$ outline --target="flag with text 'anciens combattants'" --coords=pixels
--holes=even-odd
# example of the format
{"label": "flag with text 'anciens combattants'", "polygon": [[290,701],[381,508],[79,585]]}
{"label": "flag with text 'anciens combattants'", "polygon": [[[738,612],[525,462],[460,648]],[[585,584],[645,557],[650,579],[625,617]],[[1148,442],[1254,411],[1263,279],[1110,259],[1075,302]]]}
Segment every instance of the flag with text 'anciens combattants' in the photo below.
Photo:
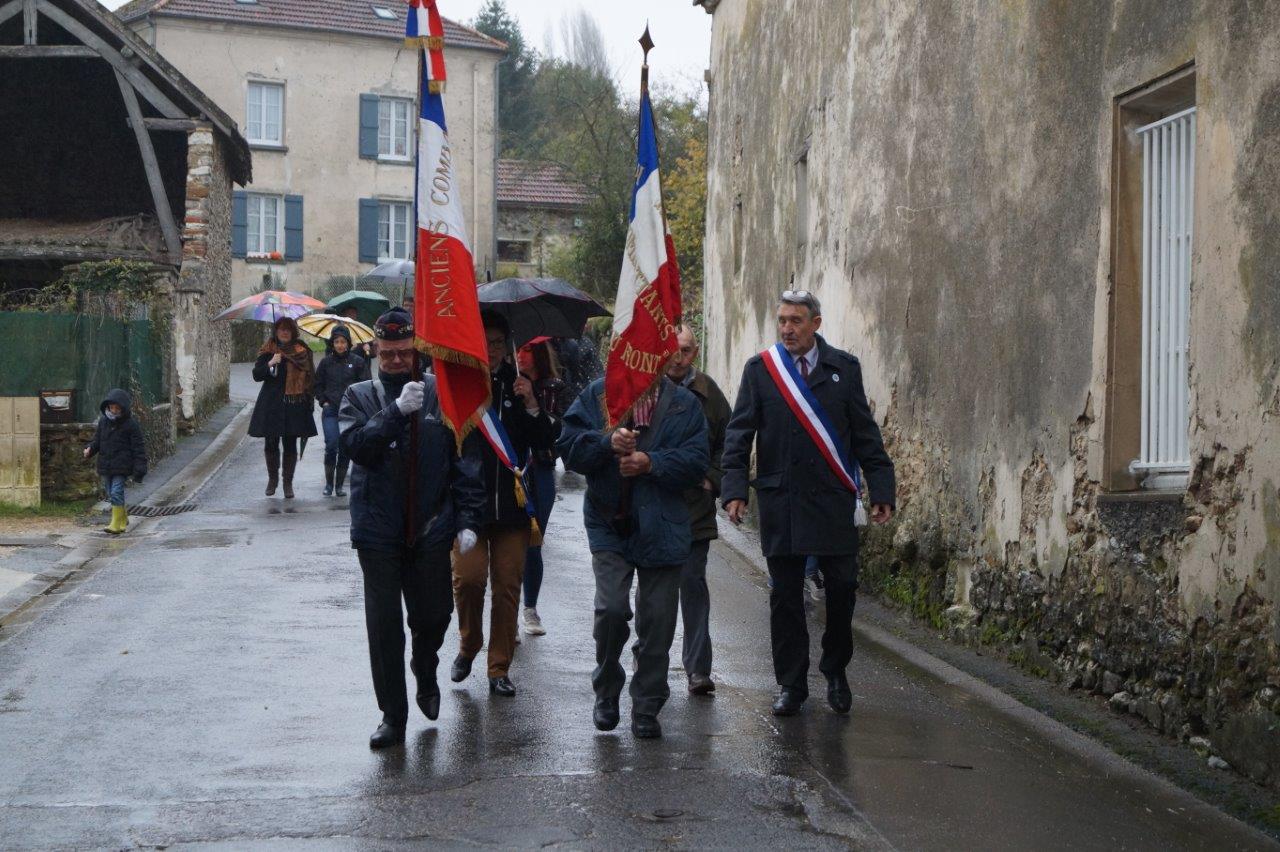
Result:
{"label": "flag with text 'anciens combattants'", "polygon": [[[432,355],[442,416],[459,441],[478,424],[490,402],[490,385],[486,341],[480,314],[473,263],[446,125],[443,100],[437,84],[443,77],[443,61],[441,52],[437,78],[431,78],[432,57],[423,57],[420,85],[421,108],[418,133],[416,206],[415,325],[420,348]],[[413,0],[424,7],[433,28],[440,22],[435,0]],[[417,17],[411,7],[407,35],[415,33]]]}
{"label": "flag with text 'anciens combattants'", "polygon": [[658,381],[671,355],[678,349],[674,324],[680,321],[681,309],[680,279],[674,247],[663,213],[656,131],[647,85],[641,94],[637,157],[638,167],[630,214],[630,222],[617,292],[612,341],[606,364],[605,397],[609,426],[621,423],[641,396]]}

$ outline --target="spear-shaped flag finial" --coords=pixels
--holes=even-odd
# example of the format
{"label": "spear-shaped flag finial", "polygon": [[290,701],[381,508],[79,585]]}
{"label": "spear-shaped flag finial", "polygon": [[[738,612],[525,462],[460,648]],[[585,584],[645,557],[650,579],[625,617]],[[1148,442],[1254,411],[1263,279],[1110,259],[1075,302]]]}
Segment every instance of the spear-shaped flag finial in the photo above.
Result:
{"label": "spear-shaped flag finial", "polygon": [[641,87],[642,91],[647,91],[648,81],[648,71],[649,67],[647,58],[649,53],[655,46],[650,34],[648,23],[646,21],[646,27],[644,32],[639,40],[639,43],[643,50],[644,56],[641,72]]}

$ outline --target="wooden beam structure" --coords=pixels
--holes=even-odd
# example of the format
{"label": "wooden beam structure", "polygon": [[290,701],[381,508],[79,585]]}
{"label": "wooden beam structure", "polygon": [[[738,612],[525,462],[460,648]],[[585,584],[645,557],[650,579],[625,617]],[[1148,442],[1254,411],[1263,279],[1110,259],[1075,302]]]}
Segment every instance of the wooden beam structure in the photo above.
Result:
{"label": "wooden beam structure", "polygon": [[137,67],[103,39],[69,14],[46,0],[33,0],[40,13],[52,20],[84,44],[92,48],[132,85],[130,91],[135,91],[145,98],[166,118],[176,119],[189,117],[180,109]]}
{"label": "wooden beam structure", "polygon": [[[149,131],[168,131],[189,133],[201,127],[200,123],[193,119],[178,119],[156,118],[146,117],[143,124]],[[132,120],[129,125],[132,126]]]}
{"label": "wooden beam structure", "polygon": [[0,59],[8,58],[15,59],[81,58],[100,59],[98,52],[92,48],[81,45],[26,45],[20,46],[0,45]]}
{"label": "wooden beam structure", "polygon": [[142,157],[156,212],[172,262],[176,265],[181,263],[181,243],[180,234],[164,185],[162,176],[149,133],[146,128],[136,92],[124,74],[117,70],[116,77]]}
{"label": "wooden beam structure", "polygon": [[0,24],[4,23],[10,18],[15,16],[23,11],[24,0],[11,0],[6,4],[0,6]]}
{"label": "wooden beam structure", "polygon": [[38,23],[36,0],[23,0],[24,45],[37,45]]}

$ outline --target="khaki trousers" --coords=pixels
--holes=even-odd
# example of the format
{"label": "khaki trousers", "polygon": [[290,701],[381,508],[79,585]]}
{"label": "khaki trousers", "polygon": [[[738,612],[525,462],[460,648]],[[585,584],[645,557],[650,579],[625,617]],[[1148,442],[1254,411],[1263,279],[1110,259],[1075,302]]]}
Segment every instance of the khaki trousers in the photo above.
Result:
{"label": "khaki trousers", "polygon": [[476,545],[465,554],[460,554],[455,544],[452,556],[454,596],[457,610],[460,636],[460,656],[474,658],[484,645],[483,612],[486,583],[492,584],[492,595],[487,667],[488,677],[495,678],[507,675],[514,654],[521,583],[530,534],[529,526],[502,526],[492,525],[481,531]]}

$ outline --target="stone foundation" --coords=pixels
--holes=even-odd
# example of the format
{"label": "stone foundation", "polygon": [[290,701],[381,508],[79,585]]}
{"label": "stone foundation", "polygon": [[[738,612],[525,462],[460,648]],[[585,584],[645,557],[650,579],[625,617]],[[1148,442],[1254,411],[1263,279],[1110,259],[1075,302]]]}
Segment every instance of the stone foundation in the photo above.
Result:
{"label": "stone foundation", "polygon": [[100,490],[99,476],[96,472],[96,459],[83,459],[83,450],[93,439],[96,427],[94,423],[73,423],[69,424],[42,424],[40,442],[41,464],[41,501],[66,501],[90,498],[96,496]]}

